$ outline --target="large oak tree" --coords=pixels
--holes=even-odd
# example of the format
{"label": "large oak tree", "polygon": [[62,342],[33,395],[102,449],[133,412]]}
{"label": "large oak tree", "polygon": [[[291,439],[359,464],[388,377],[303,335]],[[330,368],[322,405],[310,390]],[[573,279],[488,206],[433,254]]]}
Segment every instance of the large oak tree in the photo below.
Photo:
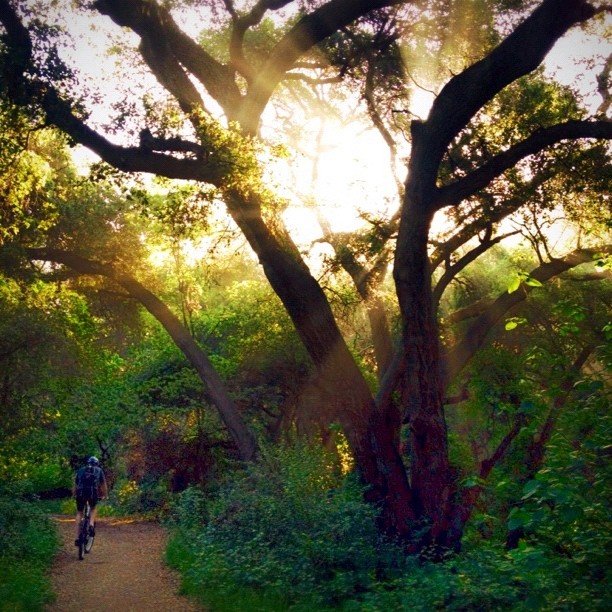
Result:
{"label": "large oak tree", "polygon": [[[401,315],[402,330],[398,350],[385,372],[375,399],[342,336],[323,289],[311,273],[279,216],[281,201],[264,185],[255,150],[263,115],[283,81],[299,78],[311,55],[321,45],[367,17],[381,14],[391,19],[394,11],[413,5],[399,0],[332,0],[305,4],[270,48],[252,56],[247,51],[248,33],[268,14],[295,4],[287,0],[260,0],[244,11],[225,1],[231,27],[226,62],[216,58],[179,28],[168,7],[152,0],[97,0],[88,7],[138,35],[140,57],[180,109],[184,122],[183,131],[169,137],[161,125],[142,125],[139,142],[130,146],[113,142],[104,132],[91,128],[65,74],[49,61],[49,32],[29,17],[26,3],[0,1],[0,19],[4,26],[4,88],[14,103],[28,107],[116,168],[214,185],[258,258],[270,284],[286,308],[313,363],[331,421],[339,420],[368,489],[368,497],[380,506],[384,530],[403,539],[413,551],[427,544],[457,546],[474,497],[474,490],[461,491],[450,462],[443,404],[451,370],[444,363],[440,344],[428,240],[434,214],[444,208],[455,209],[525,159],[567,140],[612,138],[612,126],[609,121],[572,118],[542,128],[481,158],[478,165],[452,173],[447,165],[449,152],[481,109],[513,83],[538,68],[555,42],[570,29],[597,16],[603,9],[582,0],[544,0],[518,26],[486,55],[448,80],[435,99],[428,119],[411,121],[411,149],[399,215],[394,254],[393,273]],[[408,427],[411,438],[411,459],[407,470],[397,444],[400,422]],[[225,117],[224,127],[206,110],[213,99]],[[50,251],[47,255],[70,264],[68,257]],[[494,318],[479,327],[479,342]],[[465,344],[457,347],[457,356],[470,354]]]}

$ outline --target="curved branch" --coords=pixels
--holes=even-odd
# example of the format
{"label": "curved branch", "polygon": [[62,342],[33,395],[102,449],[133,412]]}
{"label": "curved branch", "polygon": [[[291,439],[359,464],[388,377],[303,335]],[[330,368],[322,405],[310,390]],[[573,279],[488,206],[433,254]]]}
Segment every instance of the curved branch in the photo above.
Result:
{"label": "curved branch", "polygon": [[243,52],[243,47],[244,37],[248,29],[260,23],[265,14],[269,10],[277,10],[289,4],[292,0],[259,0],[251,10],[250,12],[242,16],[238,17],[232,7],[231,13],[234,18],[234,25],[230,40],[230,61],[232,66],[250,82],[253,77],[253,72],[246,59]]}
{"label": "curved branch", "polygon": [[222,164],[212,160],[207,164],[198,159],[180,158],[139,147],[125,147],[114,144],[89,127],[74,110],[70,102],[64,98],[50,84],[37,80],[35,67],[32,57],[32,45],[30,35],[7,0],[0,0],[0,22],[5,26],[8,61],[3,63],[8,93],[14,103],[42,108],[46,117],[46,121],[62,130],[76,142],[88,148],[106,162],[124,172],[145,172],[172,178],[203,181],[218,186],[222,178],[227,172],[227,168]]}
{"label": "curved branch", "polygon": [[451,313],[444,318],[444,322],[449,325],[472,319],[482,314],[492,304],[493,300],[486,298],[484,298]]}
{"label": "curved branch", "polygon": [[435,207],[437,209],[455,205],[487,186],[492,180],[499,176],[505,171],[515,166],[517,162],[550,146],[567,139],[593,138],[598,139],[612,139],[612,122],[606,121],[582,121],[574,120],[538,130],[526,139],[494,157],[482,166],[465,177],[438,190]]}
{"label": "curved branch", "polygon": [[467,253],[456,262],[448,267],[436,284],[433,290],[432,297],[436,309],[444,291],[448,285],[457,275],[461,271],[485,252],[509,236],[516,235],[517,231],[507,233],[497,236],[494,238],[488,238],[481,241],[479,245]]}
{"label": "curved branch", "polygon": [[[141,147],[125,147],[114,144],[89,127],[72,112],[69,102],[61,99],[55,90],[48,87],[40,101],[46,115],[47,121],[62,130],[76,142],[88,148],[109,164],[124,172],[144,172],[171,178],[202,181],[218,186],[227,172],[227,166],[210,158],[208,163],[204,163],[199,159],[174,157],[167,154],[151,151]],[[30,100],[36,100],[36,96],[31,96]]]}
{"label": "curved branch", "polygon": [[[531,287],[524,285],[521,290],[503,294],[494,301],[490,306],[470,327],[461,341],[447,352],[445,359],[445,378],[444,383],[445,389],[465,366],[480,347],[491,330],[510,309],[526,299]],[[589,249],[581,249],[574,251],[561,259],[557,259],[543,264],[531,272],[530,276],[542,283],[574,267],[592,261],[595,254],[603,252],[612,253],[612,245],[607,245],[596,250]]]}
{"label": "curved branch", "polygon": [[255,439],[240,415],[237,408],[225,389],[225,385],[208,358],[179,320],[161,300],[132,277],[116,270],[112,266],[89,260],[74,253],[54,249],[38,248],[29,248],[25,250],[31,259],[53,262],[68,266],[82,274],[102,275],[112,280],[122,287],[129,295],[140,302],[158,321],[165,329],[199,374],[201,379],[206,386],[223,422],[226,426],[240,453],[242,460],[249,461],[254,459],[257,451]]}
{"label": "curved branch", "polygon": [[[195,117],[197,108],[205,109],[204,103],[199,93],[177,60],[169,50],[167,44],[159,44],[149,36],[142,38],[139,48],[143,58],[161,85],[175,97],[182,111],[190,118]],[[198,126],[196,122],[194,126],[197,131]]]}
{"label": "curved branch", "polygon": [[428,147],[432,147],[431,155],[440,159],[452,139],[459,133],[482,106],[513,81],[535,70],[542,62],[557,40],[573,26],[589,19],[597,13],[596,9],[584,0],[544,0],[505,40],[483,59],[474,64],[448,82],[434,101],[428,121],[422,125],[427,134]]}

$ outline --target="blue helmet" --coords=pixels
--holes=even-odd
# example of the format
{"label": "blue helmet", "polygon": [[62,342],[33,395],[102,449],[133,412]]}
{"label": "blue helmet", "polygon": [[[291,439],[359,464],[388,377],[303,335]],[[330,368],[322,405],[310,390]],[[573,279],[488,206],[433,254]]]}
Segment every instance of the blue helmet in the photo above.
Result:
{"label": "blue helmet", "polygon": [[99,461],[97,457],[93,456],[92,456],[87,460],[87,464],[93,466],[97,466],[99,465]]}

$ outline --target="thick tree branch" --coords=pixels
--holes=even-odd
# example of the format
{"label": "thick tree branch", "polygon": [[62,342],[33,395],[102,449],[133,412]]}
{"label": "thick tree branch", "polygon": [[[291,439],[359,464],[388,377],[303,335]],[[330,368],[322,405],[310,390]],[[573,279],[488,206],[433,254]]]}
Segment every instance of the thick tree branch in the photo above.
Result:
{"label": "thick tree branch", "polygon": [[252,460],[256,453],[256,440],[240,416],[237,408],[225,389],[225,385],[207,357],[180,321],[161,300],[132,277],[115,269],[110,265],[86,259],[74,253],[55,249],[37,248],[30,248],[25,251],[31,259],[58,263],[69,267],[83,274],[102,275],[112,280],[122,287],[133,298],[139,301],[163,326],[176,344],[195,368],[209,392],[211,397],[219,412],[220,416],[237,446],[243,460]]}
{"label": "thick tree branch", "polygon": [[305,52],[341,28],[374,10],[400,4],[406,0],[331,0],[319,8],[301,18],[273,49],[268,59],[261,70],[253,79],[238,119],[246,132],[256,133],[260,117],[273,92],[286,73]]}
{"label": "thick tree branch", "polygon": [[88,148],[109,164],[124,172],[142,172],[176,179],[196,180],[214,185],[219,185],[223,176],[227,175],[227,167],[213,160],[209,163],[202,163],[201,159],[181,158],[148,150],[143,147],[124,147],[114,144],[89,127],[73,113],[69,103],[61,99],[53,89],[49,87],[40,101],[49,124],[54,125],[66,133],[76,142]]}
{"label": "thick tree branch", "polygon": [[260,23],[265,14],[269,10],[277,10],[289,4],[292,0],[259,0],[253,7],[251,11],[241,16],[237,15],[232,5],[228,7],[234,19],[234,24],[230,40],[230,61],[233,68],[235,69],[251,83],[254,74],[252,69],[247,62],[243,52],[244,37],[248,29]]}
{"label": "thick tree branch", "polygon": [[192,122],[197,131],[197,109],[205,109],[204,103],[199,93],[178,61],[169,50],[167,44],[161,44],[150,37],[143,37],[139,48],[143,58],[161,85],[174,96],[183,112]]}
{"label": "thick tree branch", "polygon": [[[141,37],[147,48],[158,56],[170,54],[203,85],[211,96],[219,103],[230,118],[234,116],[240,100],[240,92],[233,78],[232,71],[216,60],[199,45],[180,30],[165,7],[160,6],[153,0],[131,0],[127,2],[120,0],[97,0],[93,5],[101,14],[108,15],[114,22],[123,27],[128,27]],[[166,62],[170,62],[170,58],[166,57]]]}
{"label": "thick tree branch", "polygon": [[89,127],[73,110],[71,103],[60,95],[50,84],[36,80],[36,71],[31,54],[32,46],[30,35],[7,0],[0,0],[0,19],[6,30],[6,41],[9,57],[4,63],[7,91],[15,103],[42,108],[46,117],[46,121],[62,130],[76,142],[88,148],[114,167],[126,172],[144,172],[172,178],[195,180],[217,185],[228,171],[225,166],[214,161],[203,163],[200,159],[177,158],[140,147],[123,147],[114,144]]}
{"label": "thick tree branch", "polygon": [[384,251],[375,258],[368,269],[360,262],[347,244],[343,244],[332,236],[327,239],[334,249],[337,258],[343,268],[350,276],[365,306],[370,325],[372,339],[379,378],[382,378],[392,359],[393,349],[390,330],[385,306],[376,289],[381,283],[385,276],[388,263],[388,257]]}
{"label": "thick tree branch", "polygon": [[563,140],[587,138],[604,139],[612,139],[612,122],[606,121],[569,121],[565,123],[538,130],[526,139],[493,158],[478,169],[456,182],[439,189],[435,208],[439,209],[446,206],[453,206],[471,196],[488,185],[491,181],[499,176],[505,171],[513,167],[521,160]]}
{"label": "thick tree branch", "polygon": [[452,324],[470,319],[480,315],[491,305],[492,301],[491,299],[484,298],[452,313],[445,318],[445,323]]}
{"label": "thick tree branch", "polygon": [[336,84],[342,82],[342,76],[336,76],[321,78],[317,78],[301,73],[294,72],[290,72],[285,74],[284,80],[289,81],[300,81],[311,85],[315,85]]}
{"label": "thick tree branch", "polygon": [[589,19],[595,15],[596,9],[583,0],[544,0],[541,5],[498,46],[484,58],[450,80],[435,99],[428,120],[423,126],[427,136],[428,146],[432,148],[431,155],[440,160],[451,141],[483,106],[510,83],[536,69],[559,38],[573,26]]}

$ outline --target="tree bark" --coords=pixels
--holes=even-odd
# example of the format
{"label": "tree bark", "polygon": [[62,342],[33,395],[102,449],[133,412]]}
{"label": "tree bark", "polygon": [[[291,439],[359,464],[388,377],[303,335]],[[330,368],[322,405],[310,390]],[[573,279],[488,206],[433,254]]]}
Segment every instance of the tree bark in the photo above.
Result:
{"label": "tree bark", "polygon": [[[410,479],[417,516],[429,524],[429,531],[423,543],[446,547],[453,544],[448,541],[450,506],[454,490],[449,462],[447,432],[443,409],[443,395],[440,368],[438,327],[433,305],[427,246],[428,232],[432,217],[424,204],[430,200],[409,181],[403,215],[410,218],[410,223],[401,223],[398,241],[405,247],[396,251],[394,274],[403,326],[402,337],[402,359],[405,373],[400,381],[402,404],[402,420],[408,427],[410,438]],[[411,172],[418,172],[418,164],[411,164]]]}
{"label": "tree bark", "polygon": [[409,524],[414,518],[411,491],[397,442],[398,422],[393,404],[377,406],[366,382],[342,336],[328,301],[321,287],[310,273],[291,238],[282,228],[276,227],[276,234],[262,221],[258,201],[251,201],[245,209],[245,198],[231,190],[225,194],[229,210],[257,255],[270,284],[283,303],[317,370],[317,380],[327,398],[329,422],[338,421],[354,454],[357,465],[369,490],[368,497],[381,508],[386,531],[402,537],[408,537]]}

